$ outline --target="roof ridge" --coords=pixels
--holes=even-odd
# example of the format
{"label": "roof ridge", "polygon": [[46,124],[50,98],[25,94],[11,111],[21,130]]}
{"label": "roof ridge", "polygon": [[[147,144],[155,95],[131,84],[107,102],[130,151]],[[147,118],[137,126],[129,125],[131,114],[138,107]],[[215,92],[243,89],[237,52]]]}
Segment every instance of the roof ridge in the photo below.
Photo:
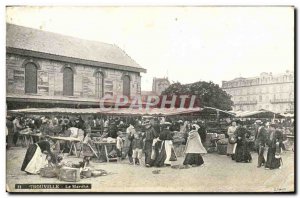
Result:
{"label": "roof ridge", "polygon": [[46,31],[34,28],[8,23],[6,23],[6,47],[18,48],[19,49],[34,51],[66,57],[74,58],[99,62],[104,63],[109,63],[122,66],[126,66],[138,69],[143,72],[147,70],[143,68],[122,49],[115,44],[108,43],[86,39],[76,37],[54,32]]}
{"label": "roof ridge", "polygon": [[102,41],[86,39],[86,38],[77,37],[70,35],[65,34],[51,31],[38,29],[36,28],[25,26],[23,26],[15,24],[10,23],[6,23],[7,25],[19,27],[20,28],[31,29],[31,30],[43,33],[44,32],[57,35],[64,37],[68,37],[74,39],[87,41],[92,42],[97,42],[102,44],[111,45],[109,46],[113,46],[116,44],[107,43]]}
{"label": "roof ridge", "polygon": [[124,50],[114,43],[111,45],[113,45],[119,49],[120,50],[133,61],[135,61],[135,62],[139,67],[141,65],[139,64],[133,59],[132,59],[130,55],[127,54],[125,50]]}

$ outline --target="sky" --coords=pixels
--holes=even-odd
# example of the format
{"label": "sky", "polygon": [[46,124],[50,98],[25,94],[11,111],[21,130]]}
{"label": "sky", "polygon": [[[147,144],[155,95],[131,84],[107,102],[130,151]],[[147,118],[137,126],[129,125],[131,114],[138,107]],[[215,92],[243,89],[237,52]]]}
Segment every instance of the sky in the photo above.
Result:
{"label": "sky", "polygon": [[221,86],[222,81],[231,80],[238,77],[251,77],[258,76],[262,72],[282,73],[288,70],[293,70],[294,66],[294,12],[293,7],[169,7],[28,7],[7,7],[6,12],[6,22],[85,39],[115,44],[121,48],[142,67],[147,69],[147,73],[142,73],[142,90],[151,90],[153,77],[168,77],[171,82],[191,83],[201,80],[214,82]]}

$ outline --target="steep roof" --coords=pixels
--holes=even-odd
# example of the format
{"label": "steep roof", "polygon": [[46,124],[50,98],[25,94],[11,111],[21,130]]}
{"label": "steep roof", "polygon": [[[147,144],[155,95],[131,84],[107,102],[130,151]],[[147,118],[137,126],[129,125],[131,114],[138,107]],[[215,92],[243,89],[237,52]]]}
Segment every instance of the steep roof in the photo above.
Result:
{"label": "steep roof", "polygon": [[106,63],[129,67],[142,71],[146,71],[138,64],[121,49],[115,45],[94,41],[86,40],[64,35],[21,26],[11,24],[7,24],[6,47],[27,50],[35,52],[43,53],[65,57],[78,59],[102,63]]}

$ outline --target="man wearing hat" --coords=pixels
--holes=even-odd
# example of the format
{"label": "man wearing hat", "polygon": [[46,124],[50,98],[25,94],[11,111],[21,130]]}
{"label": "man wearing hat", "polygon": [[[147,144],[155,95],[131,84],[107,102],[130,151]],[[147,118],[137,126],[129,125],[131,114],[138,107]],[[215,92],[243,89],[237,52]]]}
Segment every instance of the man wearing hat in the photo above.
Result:
{"label": "man wearing hat", "polygon": [[258,163],[257,167],[259,168],[264,165],[266,161],[264,155],[266,153],[267,149],[267,133],[268,133],[264,125],[264,123],[259,120],[255,122],[259,125],[258,131],[257,129],[256,139],[255,141],[258,148]]}
{"label": "man wearing hat", "polygon": [[145,136],[144,140],[145,142],[144,146],[145,160],[146,167],[149,167],[153,165],[153,160],[151,158],[152,148],[153,140],[159,136],[151,124],[149,120],[148,120],[144,122],[145,132]]}

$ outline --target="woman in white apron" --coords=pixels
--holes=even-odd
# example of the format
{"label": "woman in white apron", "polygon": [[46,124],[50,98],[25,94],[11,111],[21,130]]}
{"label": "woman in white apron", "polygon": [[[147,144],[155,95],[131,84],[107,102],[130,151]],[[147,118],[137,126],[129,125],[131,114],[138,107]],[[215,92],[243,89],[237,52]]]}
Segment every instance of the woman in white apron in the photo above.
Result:
{"label": "woman in white apron", "polygon": [[47,158],[47,155],[42,152],[47,151],[47,154],[51,156],[52,159],[56,159],[55,158],[50,148],[51,148],[50,143],[47,141],[41,141],[34,144],[31,144],[28,148],[22,165],[21,170],[29,174],[39,174],[40,169],[44,167],[48,162],[46,158]]}

